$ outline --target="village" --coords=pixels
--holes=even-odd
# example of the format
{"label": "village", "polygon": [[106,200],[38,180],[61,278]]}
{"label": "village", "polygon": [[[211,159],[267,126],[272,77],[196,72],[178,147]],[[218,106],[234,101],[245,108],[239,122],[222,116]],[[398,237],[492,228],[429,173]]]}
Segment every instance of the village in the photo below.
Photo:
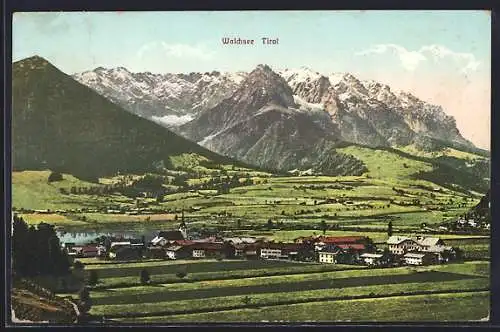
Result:
{"label": "village", "polygon": [[138,239],[120,239],[103,237],[96,241],[82,245],[67,242],[62,244],[69,256],[74,258],[85,257],[94,257],[100,259],[122,261],[149,259],[163,259],[168,260],[212,258],[219,260],[227,259],[268,260],[284,260],[310,262],[317,262],[327,264],[342,264],[365,265],[373,267],[392,267],[406,265],[427,265],[444,263],[461,259],[461,249],[454,247],[446,246],[443,240],[438,237],[418,236],[390,236],[382,247],[378,249],[368,236],[323,236],[319,235],[295,238],[293,242],[278,242],[257,237],[231,237],[215,236],[203,238],[195,238],[187,234],[186,224],[182,223],[178,230],[159,231],[151,241],[146,242],[144,238]]}

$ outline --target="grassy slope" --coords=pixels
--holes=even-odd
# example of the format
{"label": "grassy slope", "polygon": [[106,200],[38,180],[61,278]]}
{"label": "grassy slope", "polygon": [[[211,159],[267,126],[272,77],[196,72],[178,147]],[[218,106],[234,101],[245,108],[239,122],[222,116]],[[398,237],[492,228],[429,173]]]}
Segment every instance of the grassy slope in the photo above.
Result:
{"label": "grassy slope", "polygon": [[[467,320],[485,318],[489,309],[488,292],[464,293],[469,290],[487,289],[489,285],[489,263],[484,261],[411,268],[400,268],[333,272],[231,280],[207,281],[122,288],[115,289],[111,288],[91,292],[94,303],[92,313],[98,315],[111,315],[123,322],[146,322],[209,321],[213,322],[277,320],[292,321],[337,321],[341,320],[362,321],[378,321],[413,320],[418,321],[437,320]],[[399,306],[404,306],[404,319],[393,314]],[[177,314],[181,310],[194,311],[208,311],[205,313]],[[426,291],[442,292],[440,294],[424,295],[414,295]],[[362,299],[345,299],[346,296],[367,297]],[[370,296],[383,296],[388,298],[369,299]],[[128,313],[140,316],[124,318]],[[325,306],[336,310],[323,311]],[[250,298],[249,302],[243,301],[247,294]],[[297,281],[304,285],[300,287],[296,286]],[[288,315],[291,310],[296,314]],[[430,314],[428,308],[433,308]]]}
{"label": "grassy slope", "polygon": [[489,292],[473,293],[425,295],[392,297],[376,299],[366,299],[331,302],[320,302],[268,307],[264,306],[257,309],[247,309],[231,310],[209,313],[179,315],[160,317],[150,317],[134,320],[139,322],[270,322],[288,321],[293,322],[308,322],[321,321],[325,322],[340,321],[372,322],[417,321],[460,321],[479,320],[489,316]]}
{"label": "grassy slope", "polygon": [[13,114],[12,119],[13,169],[17,170],[50,168],[92,179],[97,176],[112,175],[118,172],[125,173],[147,172],[156,169],[157,165],[169,166],[170,157],[186,153],[195,153],[203,156],[215,163],[227,163],[242,164],[212,152],[186,139],[155,123],[126,111],[86,86],[79,83],[42,58],[35,56],[13,63]]}
{"label": "grassy slope", "polygon": [[[223,165],[229,174],[250,174],[257,184],[252,186],[233,188],[229,194],[218,194],[214,191],[168,194],[158,207],[171,210],[198,208],[196,212],[188,212],[186,216],[195,224],[214,224],[215,220],[225,220],[219,214],[223,212],[228,214],[231,223],[238,217],[253,222],[265,222],[270,218],[283,221],[296,221],[318,223],[324,218],[351,227],[372,227],[385,228],[387,224],[386,216],[391,216],[395,230],[416,229],[423,222],[434,223],[453,218],[469,209],[477,201],[447,185],[442,186],[432,182],[414,178],[419,174],[433,172],[434,166],[428,155],[414,157],[388,149],[373,149],[357,146],[350,146],[338,149],[343,153],[351,154],[364,161],[370,171],[363,176],[333,177],[324,176],[306,177],[272,177],[268,174],[239,167]],[[28,208],[71,208],[84,205],[97,207],[112,203],[135,205],[135,200],[120,196],[61,195],[57,189],[61,187],[69,188],[73,184],[86,186],[97,185],[83,182],[67,175],[63,182],[50,184],[46,182],[48,172],[14,172],[13,177],[13,206]],[[173,215],[143,216],[108,215],[100,214],[85,215],[87,224],[81,222],[82,218],[52,218],[49,222],[68,225],[75,219],[75,227],[94,227],[98,225],[105,227],[119,227],[122,222],[129,221],[133,225],[149,221],[160,227],[162,222],[168,228]],[[186,154],[179,156],[171,156],[170,161],[174,168],[188,169],[207,174],[206,179],[215,171],[207,158],[196,154]],[[464,159],[483,158],[472,154],[450,149],[440,154]],[[354,201],[350,206],[340,203],[321,204],[325,198],[340,198]],[[422,206],[404,205],[416,199],[420,200]],[[43,219],[31,215],[28,219],[34,223]],[[444,211],[428,210],[433,206],[444,207]],[[393,188],[405,190],[405,194],[396,193]],[[108,183],[113,179],[100,179],[100,183]],[[194,178],[187,181],[192,183],[201,181]],[[466,207],[459,207],[458,203],[466,202]],[[314,200],[320,204],[314,206]]]}
{"label": "grassy slope", "polygon": [[[276,293],[250,294],[252,305],[265,306],[271,303],[275,304],[286,303],[290,301],[304,302],[311,301],[325,300],[333,298],[341,298],[349,296],[382,296],[399,295],[402,293],[406,293],[426,291],[430,289],[437,291],[446,291],[458,289],[464,290],[485,288],[489,285],[486,279],[468,279],[468,280],[432,282],[425,282],[367,286],[359,286],[340,289],[325,289],[305,291],[296,291]],[[92,309],[92,314],[115,315],[124,315],[128,313],[154,314],[160,312],[173,312],[181,310],[201,310],[214,311],[221,308],[234,307],[239,307],[243,305],[242,298],[247,295],[244,294],[235,296],[223,296],[212,298],[207,298],[202,301],[198,299],[190,300],[172,300],[162,301],[160,296],[157,301],[144,303],[139,306],[133,303],[121,304],[96,305]]]}
{"label": "grassy slope", "polygon": [[396,179],[400,180],[409,178],[409,176],[415,174],[420,171],[428,171],[432,170],[432,164],[424,162],[401,157],[401,156],[395,153],[383,150],[377,150],[356,146],[350,146],[348,147],[339,149],[341,152],[353,155],[363,161],[367,166],[369,175],[375,178],[384,179]]}
{"label": "grassy slope", "polygon": [[[389,315],[393,303],[406,304],[409,320],[426,320],[429,316],[419,308],[422,304],[431,305],[436,303],[435,314],[436,320],[451,319],[456,315],[444,306],[439,308],[437,303],[446,304],[453,299],[462,303],[456,310],[462,310],[462,316],[466,319],[480,319],[479,314],[487,310],[486,292],[473,297],[468,293],[426,295],[426,302],[414,295],[404,296],[424,291],[451,292],[489,288],[489,261],[476,261],[462,263],[411,268],[407,267],[384,269],[365,269],[316,273],[314,267],[342,267],[333,265],[283,263],[275,268],[286,274],[269,277],[249,277],[241,279],[195,281],[179,283],[115,288],[110,284],[107,288],[92,291],[91,296],[94,302],[92,313],[98,315],[113,315],[120,318],[128,313],[154,317],[120,319],[121,321],[158,322],[197,319],[204,321],[232,321],[237,317],[247,321],[255,321],[256,317],[250,313],[257,309],[241,309],[253,305],[268,309],[258,318],[266,320],[339,320],[338,316],[328,316],[320,311],[310,311],[322,304],[338,307],[356,305],[352,312],[346,312],[346,319],[360,321],[358,305],[367,301],[380,306],[370,319],[391,321],[398,318]],[[190,262],[188,268],[194,274],[205,274],[209,278],[216,276],[226,277],[238,272],[235,268],[241,268],[240,273],[258,272],[266,265],[277,262],[225,261],[219,262],[205,260]],[[107,284],[118,275],[126,276],[143,268],[174,271],[185,262],[164,262],[90,265],[86,267],[97,271],[102,276],[101,285]],[[333,301],[348,296],[370,297],[368,296],[398,296],[391,298],[352,300]],[[285,311],[298,306],[306,311],[298,316],[286,316]],[[181,310],[214,311],[210,313],[177,314]],[[302,274],[287,274],[295,269],[307,272]],[[243,298],[250,295],[250,302],[246,304]],[[474,306],[473,312],[467,311],[469,306]],[[163,276],[152,274],[153,279]],[[161,317],[169,313],[175,314]]]}

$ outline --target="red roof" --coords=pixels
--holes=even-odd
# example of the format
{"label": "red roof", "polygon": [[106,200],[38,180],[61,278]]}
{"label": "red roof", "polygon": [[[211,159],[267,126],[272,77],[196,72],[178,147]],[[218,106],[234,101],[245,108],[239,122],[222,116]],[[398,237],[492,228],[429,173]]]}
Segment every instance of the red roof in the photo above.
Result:
{"label": "red roof", "polygon": [[194,243],[194,241],[188,240],[176,240],[172,242],[174,243],[173,244],[184,246],[185,245],[190,245]]}
{"label": "red roof", "polygon": [[365,245],[363,244],[359,244],[353,243],[355,244],[338,244],[337,246],[341,248],[342,249],[346,249],[361,250],[365,250]]}
{"label": "red roof", "polygon": [[82,249],[83,252],[97,252],[98,250],[97,246],[87,245],[88,246],[84,246]]}
{"label": "red roof", "polygon": [[352,243],[356,243],[364,240],[366,238],[362,236],[344,236],[342,237],[322,237],[319,239],[321,242],[328,243],[343,244]]}
{"label": "red roof", "polygon": [[224,245],[221,243],[214,243],[204,242],[200,242],[198,243],[194,243],[188,246],[192,249],[197,250],[219,250],[223,249]]}

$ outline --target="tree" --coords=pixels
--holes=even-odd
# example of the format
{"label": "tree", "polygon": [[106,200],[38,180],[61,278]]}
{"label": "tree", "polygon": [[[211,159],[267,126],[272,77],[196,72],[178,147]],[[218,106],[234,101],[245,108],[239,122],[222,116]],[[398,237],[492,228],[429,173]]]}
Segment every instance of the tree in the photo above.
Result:
{"label": "tree", "polygon": [[327,226],[326,222],[327,221],[323,220],[321,222],[321,228],[323,232],[323,236],[324,235],[326,234]]}
{"label": "tree", "polygon": [[84,268],[84,264],[80,261],[78,260],[74,262],[73,266],[75,270],[83,270]]}
{"label": "tree", "polygon": [[246,305],[250,304],[252,299],[251,298],[251,297],[247,295],[248,296],[243,297],[242,302]]}
{"label": "tree", "polygon": [[389,221],[387,229],[387,233],[389,237],[392,236],[393,232],[393,228],[392,221]]}
{"label": "tree", "polygon": [[82,314],[86,314],[90,310],[92,303],[91,305],[91,300],[89,291],[87,287],[84,287],[79,291],[78,296],[79,294],[78,308]]}
{"label": "tree", "polygon": [[32,226],[28,227],[24,220],[16,215],[14,215],[13,220],[12,248],[13,268],[20,277],[31,277],[37,275],[44,275],[61,276],[69,273],[70,262],[67,253],[61,247],[59,239],[53,226],[45,223],[41,223],[36,227]]}
{"label": "tree", "polygon": [[180,279],[182,279],[186,277],[187,275],[188,274],[186,269],[184,267],[183,269],[179,269],[176,273],[176,276]]}
{"label": "tree", "polygon": [[267,223],[267,227],[268,229],[272,229],[273,227],[273,221],[270,219],[268,219]]}
{"label": "tree", "polygon": [[98,283],[99,280],[98,275],[96,270],[91,270],[90,273],[88,283],[89,285],[94,286]]}
{"label": "tree", "polygon": [[142,269],[140,275],[140,283],[144,285],[144,284],[148,284],[150,281],[150,274],[146,269]]}
{"label": "tree", "polygon": [[62,181],[63,179],[63,177],[61,173],[52,171],[54,172],[51,172],[48,178],[48,182],[50,183],[51,182]]}

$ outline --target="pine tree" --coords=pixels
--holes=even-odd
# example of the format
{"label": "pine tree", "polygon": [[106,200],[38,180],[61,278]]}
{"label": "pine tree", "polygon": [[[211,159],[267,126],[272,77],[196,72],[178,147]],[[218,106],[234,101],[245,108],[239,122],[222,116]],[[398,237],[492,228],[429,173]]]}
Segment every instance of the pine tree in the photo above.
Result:
{"label": "pine tree", "polygon": [[99,279],[96,270],[91,270],[90,273],[89,278],[89,282],[88,280],[89,285],[94,286],[97,284]]}
{"label": "pine tree", "polygon": [[326,234],[327,226],[326,222],[327,221],[323,220],[321,222],[321,228],[323,232],[323,234]]}
{"label": "pine tree", "polygon": [[140,281],[142,285],[146,284],[150,282],[150,276],[149,272],[145,269],[142,269],[140,275]]}

